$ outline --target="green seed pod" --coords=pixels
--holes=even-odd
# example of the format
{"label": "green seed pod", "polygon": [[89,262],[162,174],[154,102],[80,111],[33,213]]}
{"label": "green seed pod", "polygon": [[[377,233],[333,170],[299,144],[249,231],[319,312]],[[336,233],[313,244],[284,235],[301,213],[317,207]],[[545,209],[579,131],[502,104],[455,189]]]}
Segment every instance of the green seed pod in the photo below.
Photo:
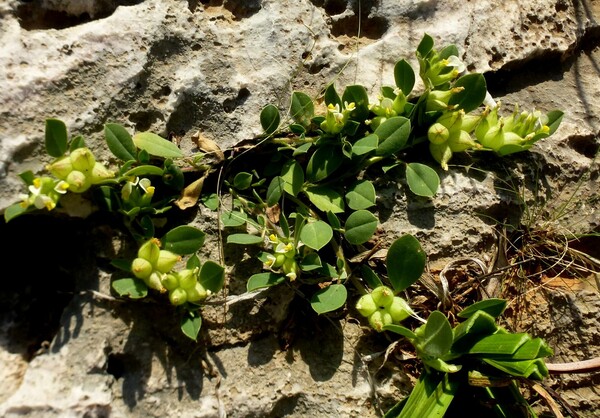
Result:
{"label": "green seed pod", "polygon": [[162,283],[162,278],[165,276],[161,273],[156,271],[153,271],[150,275],[145,281],[147,285],[151,288],[156,290],[162,293],[164,293],[166,290]]}
{"label": "green seed pod", "polygon": [[131,269],[134,275],[138,278],[143,279],[147,279],[151,274],[153,270],[153,267],[151,263],[145,259],[138,257],[133,260]]}
{"label": "green seed pod", "polygon": [[296,279],[299,272],[299,268],[295,260],[295,259],[286,257],[282,267],[283,271],[288,278],[292,281]]}
{"label": "green seed pod", "polygon": [[368,320],[370,325],[378,332],[382,332],[385,325],[393,324],[392,316],[387,312],[383,310],[377,310],[370,316]]}
{"label": "green seed pod", "polygon": [[450,135],[448,128],[440,123],[433,123],[428,130],[428,138],[431,143],[436,144],[442,144],[447,141]]}
{"label": "green seed pod", "polygon": [[461,130],[459,133],[452,136],[448,139],[448,145],[452,152],[461,152],[466,150],[476,148],[474,149],[482,147],[473,140],[471,136],[468,132]]}
{"label": "green seed pod", "polygon": [[271,267],[274,268],[278,268],[282,266],[286,259],[286,255],[282,253],[277,253],[274,255],[275,259],[274,262],[273,262]]}
{"label": "green seed pod", "polygon": [[181,260],[181,256],[170,251],[166,250],[160,250],[158,259],[155,265],[155,268],[162,273],[167,273]]}
{"label": "green seed pod", "polygon": [[187,293],[184,289],[180,288],[177,288],[169,292],[169,299],[172,304],[177,306],[182,304],[186,302],[187,300]]}
{"label": "green seed pod", "polygon": [[147,241],[139,248],[138,253],[138,258],[143,258],[147,260],[155,267],[159,258],[160,252],[160,248],[158,244],[159,242],[157,238],[152,238]]}
{"label": "green seed pod", "polygon": [[179,271],[178,275],[180,287],[187,290],[192,288],[196,285],[197,281],[197,276],[196,278],[195,270],[189,269],[186,269]]}
{"label": "green seed pod", "polygon": [[84,172],[92,170],[94,166],[96,161],[94,156],[89,148],[84,147],[82,148],[78,148],[72,151],[70,155],[70,159],[74,169]]}
{"label": "green seed pod", "polygon": [[504,134],[503,129],[501,125],[497,125],[490,128],[483,138],[478,141],[485,147],[495,150],[497,150],[504,145]]}
{"label": "green seed pod", "polygon": [[371,294],[364,295],[357,301],[356,306],[357,311],[364,317],[370,317],[378,308],[373,299]]}
{"label": "green seed pod", "polygon": [[412,312],[412,310],[406,301],[402,298],[398,296],[395,296],[393,301],[389,309],[390,314],[394,323],[398,323],[402,321],[410,316]]}
{"label": "green seed pod", "polygon": [[171,291],[180,286],[179,284],[179,280],[176,274],[166,274],[162,277],[161,281],[162,285],[168,290]]}
{"label": "green seed pod", "polygon": [[99,162],[96,162],[93,167],[91,173],[90,177],[92,184],[96,184],[101,182],[107,179],[114,178],[114,173],[106,168],[104,165]]}
{"label": "green seed pod", "polygon": [[448,170],[448,162],[452,157],[452,151],[447,143],[440,144],[436,144],[430,143],[429,146],[430,152],[433,158],[439,163],[443,170]]}
{"label": "green seed pod", "polygon": [[62,180],[65,180],[70,172],[74,170],[69,156],[65,156],[60,158],[59,158],[52,163],[46,166],[46,169],[54,176]]}
{"label": "green seed pod", "polygon": [[208,292],[207,291],[198,281],[194,287],[189,289],[185,289],[185,290],[187,294],[187,301],[192,302],[197,302],[203,300],[208,296]]}
{"label": "green seed pod", "polygon": [[371,294],[374,303],[378,308],[382,308],[387,310],[393,302],[394,296],[392,289],[386,286],[379,286],[372,291]]}
{"label": "green seed pod", "polygon": [[83,172],[76,170],[72,170],[67,176],[65,180],[69,185],[69,191],[76,193],[82,193],[89,189],[91,183],[88,177]]}

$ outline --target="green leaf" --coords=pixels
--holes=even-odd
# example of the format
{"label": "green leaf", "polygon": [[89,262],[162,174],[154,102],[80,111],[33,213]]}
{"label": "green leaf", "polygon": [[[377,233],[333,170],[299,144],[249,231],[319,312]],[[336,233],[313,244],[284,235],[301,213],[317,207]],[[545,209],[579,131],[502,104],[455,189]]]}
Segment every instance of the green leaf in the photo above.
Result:
{"label": "green leaf", "polygon": [[418,196],[431,197],[436,194],[440,184],[440,180],[435,170],[426,165],[418,163],[408,163],[406,169],[406,176],[407,182],[411,191]]}
{"label": "green leaf", "polygon": [[346,201],[349,207],[354,210],[366,209],[375,205],[376,201],[376,191],[371,181],[367,180],[361,180],[350,186],[346,194]]}
{"label": "green leaf", "polygon": [[341,228],[341,224],[339,218],[333,213],[334,212],[328,211],[326,212],[327,220],[332,228],[332,229],[336,230],[340,230]]}
{"label": "green leaf", "polygon": [[176,144],[161,137],[151,132],[141,132],[133,135],[133,142],[138,148],[147,152],[152,155],[165,158],[179,158],[183,157],[183,153]]}
{"label": "green leaf", "polygon": [[408,339],[413,340],[417,338],[417,335],[409,329],[405,327],[395,324],[389,324],[383,326],[383,330],[390,331],[403,336]]}
{"label": "green leaf", "polygon": [[342,196],[336,190],[326,187],[313,187],[306,190],[305,192],[311,203],[315,205],[320,210],[324,212],[343,213],[345,208]]}
{"label": "green leaf", "polygon": [[74,138],[71,141],[69,145],[69,151],[71,152],[76,149],[78,148],[82,148],[86,146],[84,139],[81,135],[79,135]]}
{"label": "green leaf", "polygon": [[474,313],[465,321],[455,327],[453,331],[454,337],[454,341],[452,349],[453,353],[466,353],[474,343],[485,336],[493,334],[498,330],[498,327],[494,317],[482,310],[479,310]]}
{"label": "green leaf", "polygon": [[487,87],[485,79],[483,75],[479,73],[470,73],[461,77],[454,83],[453,87],[464,87],[464,90],[458,93],[452,95],[448,103],[450,105],[458,105],[458,108],[463,110],[468,113],[478,108],[482,104],[487,92]]}
{"label": "green leaf", "polygon": [[190,312],[183,316],[180,324],[181,332],[189,338],[194,341],[196,341],[202,324],[202,320],[197,312]]}
{"label": "green leaf", "polygon": [[206,289],[211,291],[213,293],[219,292],[222,288],[224,283],[225,273],[224,267],[217,263],[208,259],[201,267],[198,278],[198,282]]}
{"label": "green leaf", "polygon": [[409,119],[399,116],[387,118],[373,133],[379,138],[379,144],[375,155],[382,156],[390,156],[403,149],[407,143],[411,130],[411,125]]}
{"label": "green leaf", "polygon": [[346,287],[342,284],[333,284],[318,291],[311,297],[311,305],[313,310],[319,314],[335,311],[345,304],[347,297],[347,292]]}
{"label": "green leaf", "polygon": [[394,77],[396,86],[401,89],[404,95],[408,96],[411,92],[414,86],[415,82],[415,75],[414,71],[411,66],[406,60],[402,59],[395,64],[394,69]]}
{"label": "green leaf", "polygon": [[358,210],[350,215],[346,221],[345,226],[345,238],[350,244],[357,245],[367,242],[372,236],[377,229],[378,223],[378,219],[370,212],[366,210]]}
{"label": "green leaf", "polygon": [[200,199],[201,202],[209,209],[213,210],[217,210],[219,206],[219,197],[217,193],[208,193],[210,194],[203,195]]}
{"label": "green leaf", "polygon": [[564,114],[562,111],[555,110],[548,113],[547,112],[548,121],[547,125],[550,129],[548,135],[550,135],[554,133],[558,128],[563,118]]}
{"label": "green leaf", "polygon": [[268,187],[267,194],[267,204],[269,207],[273,206],[278,203],[282,196],[284,191],[284,185],[285,183],[282,177],[276,175],[271,181]]}
{"label": "green leaf", "polygon": [[352,153],[357,156],[361,156],[366,154],[377,149],[379,142],[378,136],[374,134],[371,134],[367,136],[356,141],[352,147]]}
{"label": "green leaf", "polygon": [[483,337],[470,348],[468,352],[470,354],[484,354],[487,356],[494,355],[511,355],[516,352],[518,348],[531,338],[525,333],[504,334],[498,333]]}
{"label": "green leaf", "polygon": [[361,274],[363,279],[372,290],[378,287],[383,286],[383,283],[379,277],[368,265],[362,264],[360,267]]}
{"label": "green leaf", "polygon": [[221,217],[221,221],[224,227],[237,227],[243,225],[247,222],[248,218],[247,214],[242,211],[235,210],[231,211],[226,211],[222,213]]}
{"label": "green leaf", "polygon": [[197,254],[193,254],[193,255],[189,257],[185,264],[187,269],[191,269],[200,268],[202,264]]}
{"label": "green leaf", "polygon": [[178,191],[180,191],[184,188],[185,184],[185,178],[183,172],[180,167],[173,163],[171,159],[166,159],[164,166],[164,172],[162,178],[164,184]]}
{"label": "green leaf", "polygon": [[434,41],[432,37],[425,33],[417,48],[417,52],[421,57],[425,57],[432,50],[434,45]]}
{"label": "green leaf", "polygon": [[162,176],[164,173],[164,169],[153,165],[142,165],[133,168],[124,173],[121,177],[135,177],[133,176],[143,177],[153,175]]}
{"label": "green leaf", "polygon": [[331,175],[342,163],[344,158],[338,146],[322,146],[315,151],[308,162],[306,170],[306,177],[308,181],[315,183],[325,179]]}
{"label": "green leaf", "polygon": [[233,182],[234,187],[239,190],[244,190],[250,187],[251,186],[253,177],[252,174],[245,172],[238,172],[235,176]]}
{"label": "green leaf", "polygon": [[314,105],[312,100],[307,94],[300,92],[296,91],[292,93],[291,106],[291,115],[295,122],[305,127],[310,125],[312,117],[314,116]]}
{"label": "green leaf", "polygon": [[107,123],[104,127],[105,140],[110,151],[118,158],[124,161],[136,160],[137,149],[128,131],[121,125],[113,123]]}
{"label": "green leaf", "polygon": [[310,271],[321,268],[322,267],[322,263],[320,258],[318,254],[316,253],[309,253],[309,254],[302,258],[301,263],[300,261],[300,266],[303,271]]}
{"label": "green leaf", "polygon": [[163,236],[161,240],[164,249],[182,255],[192,254],[198,251],[204,243],[206,234],[197,228],[185,225],[181,225],[172,229]]}
{"label": "green leaf", "polygon": [[326,105],[330,105],[331,104],[335,106],[335,105],[342,106],[342,101],[335,89],[334,84],[332,83],[327,86],[327,87],[324,94],[324,100]]}
{"label": "green leaf", "polygon": [[130,259],[112,259],[110,262],[111,265],[123,271],[127,272],[131,272],[132,260]]}
{"label": "green leaf", "polygon": [[310,142],[306,143],[305,143],[297,147],[294,151],[292,155],[295,157],[306,154],[313,144]]}
{"label": "green leaf", "polygon": [[343,102],[351,103],[355,103],[355,108],[350,114],[350,118],[357,121],[361,122],[365,120],[369,117],[369,109],[368,94],[364,86],[360,85],[353,85],[346,87],[342,97]]}
{"label": "green leaf", "polygon": [[447,59],[451,56],[455,56],[458,57],[459,55],[458,49],[457,49],[456,45],[449,45],[445,47],[438,53],[439,58],[443,59]]}
{"label": "green leaf", "polygon": [[308,223],[302,229],[300,235],[300,240],[307,246],[315,250],[319,250],[327,244],[328,244],[333,237],[333,229],[326,223],[319,220],[319,221]]}
{"label": "green leaf", "polygon": [[4,214],[4,218],[5,222],[8,222],[18,216],[28,211],[28,208],[23,207],[20,203],[16,203],[16,204],[11,205],[5,209]]}
{"label": "green leaf", "polygon": [[453,335],[451,326],[448,320],[444,314],[436,310],[430,314],[425,325],[423,336],[418,338],[418,347],[426,354],[433,357],[438,358],[442,357],[449,352],[453,341]]}
{"label": "green leaf", "polygon": [[270,287],[281,283],[286,280],[286,276],[282,274],[270,272],[265,273],[260,273],[252,275],[249,279],[247,283],[247,291],[250,292],[262,288]]}
{"label": "green leaf", "polygon": [[226,242],[228,243],[246,245],[252,245],[256,244],[263,243],[263,238],[259,236],[248,234],[239,233],[237,234],[233,234],[228,236]]}
{"label": "green leaf", "polygon": [[459,312],[457,316],[461,318],[469,318],[478,311],[484,311],[493,317],[497,318],[503,313],[505,308],[506,308],[507,302],[506,300],[497,298],[491,298],[476,302]]}
{"label": "green leaf", "polygon": [[417,239],[411,235],[404,235],[396,240],[389,248],[386,258],[387,269],[389,278],[395,291],[398,292],[407,288],[420,278],[425,268],[426,259],[426,255]]}
{"label": "green leaf", "polygon": [[395,406],[390,414],[386,413],[384,418],[443,418],[453,399],[460,386],[460,379],[452,377],[450,373],[430,373],[426,371],[421,374],[419,379],[404,404]]}
{"label": "green leaf", "polygon": [[278,129],[280,122],[280,115],[279,111],[277,107],[271,104],[269,104],[263,108],[260,114],[260,122],[263,129],[268,136]]}
{"label": "green leaf", "polygon": [[146,284],[142,281],[138,279],[132,278],[124,278],[122,279],[114,280],[112,283],[112,288],[121,296],[127,296],[132,299],[137,299],[144,298],[148,293],[148,288]]}
{"label": "green leaf", "polygon": [[284,181],[284,190],[288,193],[293,196],[297,196],[301,189],[304,183],[304,173],[302,168],[299,163],[293,160],[289,160],[282,168],[281,177]]}
{"label": "green leaf", "polygon": [[50,156],[58,158],[64,155],[68,148],[68,135],[66,126],[64,122],[57,119],[50,118],[45,120],[45,147],[47,152]]}

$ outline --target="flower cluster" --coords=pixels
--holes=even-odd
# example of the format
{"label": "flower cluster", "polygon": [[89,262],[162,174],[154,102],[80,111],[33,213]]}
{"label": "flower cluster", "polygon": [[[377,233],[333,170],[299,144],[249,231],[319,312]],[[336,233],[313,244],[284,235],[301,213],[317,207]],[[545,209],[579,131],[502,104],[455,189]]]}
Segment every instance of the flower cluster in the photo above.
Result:
{"label": "flower cluster", "polygon": [[151,185],[150,179],[137,177],[128,180],[121,189],[121,197],[124,204],[127,209],[131,209],[137,207],[146,207],[150,205],[155,191],[155,187]]}
{"label": "flower cluster", "polygon": [[61,195],[65,194],[70,185],[67,182],[46,176],[34,178],[33,183],[28,187],[30,194],[23,194],[20,196],[22,200],[20,206],[25,209],[31,206],[35,206],[38,209],[46,208],[47,210],[51,210],[55,208]]}
{"label": "flower cluster", "polygon": [[398,296],[394,296],[392,289],[386,286],[379,286],[370,293],[362,296],[356,304],[356,308],[361,315],[368,318],[369,323],[376,331],[381,332],[384,326],[394,323],[399,323],[413,314],[412,310],[406,301],[402,298]]}
{"label": "flower cluster", "polygon": [[383,93],[378,97],[380,103],[370,105],[369,110],[376,116],[365,122],[370,126],[372,130],[376,130],[378,126],[389,118],[400,115],[404,112],[405,106],[407,103],[407,98],[401,89],[397,88],[393,90],[394,97],[385,96]]}
{"label": "flower cluster", "polygon": [[284,240],[278,237],[274,234],[269,235],[269,243],[272,245],[273,253],[266,253],[265,265],[272,270],[281,270],[292,282],[296,279],[300,271],[300,269],[297,263],[296,258],[297,250],[292,243],[287,240]]}
{"label": "flower cluster", "polygon": [[326,133],[333,135],[340,133],[348,120],[351,113],[355,108],[355,103],[353,102],[349,103],[345,102],[342,110],[339,104],[329,104],[327,108],[327,112],[324,121],[320,123],[320,128]]}
{"label": "flower cluster", "polygon": [[82,193],[89,189],[91,185],[97,184],[114,177],[114,173],[108,170],[104,165],[97,161],[89,148],[85,147],[81,147],[73,150],[69,155],[61,157],[57,159],[46,167],[50,173],[59,179],[64,181],[69,185],[68,190],[75,193]]}

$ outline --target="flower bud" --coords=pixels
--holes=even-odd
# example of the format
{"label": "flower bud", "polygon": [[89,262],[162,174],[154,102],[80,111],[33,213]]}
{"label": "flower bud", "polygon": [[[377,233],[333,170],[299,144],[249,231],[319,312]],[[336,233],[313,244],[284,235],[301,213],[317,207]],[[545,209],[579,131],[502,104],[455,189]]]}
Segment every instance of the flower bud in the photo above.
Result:
{"label": "flower bud", "polygon": [[187,297],[187,301],[191,302],[195,302],[203,300],[208,296],[208,293],[206,289],[198,282],[196,282],[196,284],[193,288],[187,289],[186,288]]}
{"label": "flower bud", "polygon": [[393,301],[394,295],[392,289],[386,286],[379,286],[372,291],[371,294],[374,304],[379,308],[388,309]]}
{"label": "flower bud", "polygon": [[299,268],[294,258],[286,258],[284,262],[282,267],[283,271],[288,278],[292,281],[296,279],[299,272]]}
{"label": "flower bud", "polygon": [[185,269],[178,272],[178,275],[180,287],[187,290],[193,288],[197,282],[196,269]]}
{"label": "flower bud", "polygon": [[180,286],[179,284],[179,280],[176,274],[165,274],[161,279],[162,284],[167,290],[171,291]]}
{"label": "flower bud", "polygon": [[433,123],[428,130],[428,138],[431,143],[436,144],[442,144],[447,141],[450,135],[448,128],[440,123]]}
{"label": "flower bud", "polygon": [[92,184],[96,184],[100,182],[114,177],[114,173],[106,168],[104,165],[99,162],[96,162],[93,167],[91,173],[90,177]]}
{"label": "flower bud", "polygon": [[390,314],[386,311],[382,310],[377,310],[370,316],[368,320],[370,325],[378,332],[382,332],[385,325],[393,324],[392,318]]}
{"label": "flower bud", "polygon": [[164,275],[162,273],[155,271],[153,271],[150,275],[145,281],[148,286],[149,287],[158,291],[162,293],[164,293],[166,290],[162,283],[162,279]]}
{"label": "flower bud", "polygon": [[452,152],[461,152],[470,149],[477,148],[481,148],[480,144],[476,143],[468,132],[462,130],[457,134],[451,136],[448,141],[448,145]]}
{"label": "flower bud", "polygon": [[81,148],[78,148],[72,151],[70,155],[70,159],[73,167],[76,170],[84,172],[92,170],[95,164],[95,158],[90,149],[85,147]]}
{"label": "flower bud", "polygon": [[46,169],[53,175],[61,180],[65,180],[68,175],[73,169],[73,167],[69,156],[65,156],[55,160],[54,162],[46,166]]}
{"label": "flower bud", "polygon": [[155,263],[155,268],[162,273],[167,273],[181,260],[181,256],[170,251],[166,250],[160,250],[158,259],[156,265]]}
{"label": "flower bud", "polygon": [[159,242],[157,238],[152,238],[147,241],[139,248],[138,253],[138,257],[145,259],[150,262],[154,267],[158,261],[160,253],[160,249],[158,244]]}
{"label": "flower bud", "polygon": [[72,170],[68,175],[65,180],[69,185],[69,191],[76,193],[82,193],[86,191],[92,185],[89,179],[83,172],[76,170]]}
{"label": "flower bud", "polygon": [[366,294],[359,299],[356,304],[356,309],[362,316],[367,317],[371,316],[378,308],[373,299],[371,294]]}
{"label": "flower bud", "polygon": [[448,162],[452,157],[452,151],[447,143],[437,144],[430,143],[429,146],[430,152],[433,158],[439,163],[443,170],[448,170]]}
{"label": "flower bud", "polygon": [[179,287],[173,290],[169,293],[169,299],[172,304],[177,306],[182,304],[186,302],[187,300],[187,292],[183,289]]}
{"label": "flower bud", "polygon": [[133,260],[132,264],[131,269],[134,275],[138,278],[143,279],[147,279],[153,271],[153,267],[151,263],[145,259],[137,257]]}
{"label": "flower bud", "polygon": [[406,301],[402,298],[398,296],[395,296],[393,301],[389,309],[390,314],[394,323],[398,323],[409,317],[411,314],[412,310]]}

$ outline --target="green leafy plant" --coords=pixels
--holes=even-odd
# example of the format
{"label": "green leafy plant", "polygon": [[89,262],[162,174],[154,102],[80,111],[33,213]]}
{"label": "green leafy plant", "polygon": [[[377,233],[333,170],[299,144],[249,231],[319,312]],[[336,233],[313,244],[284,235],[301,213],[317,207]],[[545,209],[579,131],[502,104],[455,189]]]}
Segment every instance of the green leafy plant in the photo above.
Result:
{"label": "green leafy plant", "polygon": [[[398,295],[420,277],[424,269],[424,254],[413,236],[407,235],[400,238],[392,244],[386,260],[390,287],[386,286],[376,275],[371,274],[370,286],[374,289],[360,298],[356,304],[357,311],[366,318],[373,329],[378,332],[387,331],[398,334],[410,341],[423,367],[420,378],[409,396],[386,413],[386,417],[443,417],[458,392],[475,391],[479,399],[495,404],[493,409],[497,417],[517,417],[511,409],[515,403],[528,405],[517,386],[517,379],[541,380],[549,374],[543,358],[554,354],[548,345],[539,338],[531,338],[527,333],[511,333],[496,324],[496,320],[503,313],[507,302],[502,299],[488,299],[477,302],[459,312],[458,317],[464,320],[453,327],[445,314],[437,310],[432,312],[426,321],[418,317],[407,302]],[[412,315],[424,323],[413,330],[399,324]],[[527,407],[527,413],[532,413],[531,408]]]}

